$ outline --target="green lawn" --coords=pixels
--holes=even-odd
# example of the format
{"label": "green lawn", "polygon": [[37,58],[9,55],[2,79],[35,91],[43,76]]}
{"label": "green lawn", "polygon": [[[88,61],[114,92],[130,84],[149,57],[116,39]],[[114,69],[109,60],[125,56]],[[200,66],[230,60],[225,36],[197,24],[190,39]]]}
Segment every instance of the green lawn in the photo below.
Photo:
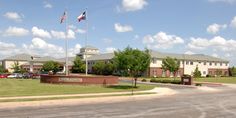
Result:
{"label": "green lawn", "polygon": [[210,78],[196,78],[195,77],[194,82],[208,82],[221,83],[225,83],[236,84],[236,77],[212,77]]}
{"label": "green lawn", "polygon": [[[47,95],[75,94],[95,93],[114,92],[120,92],[127,91],[131,91],[132,87],[128,84],[124,83],[120,83],[119,85],[113,86],[109,86],[107,87],[99,85],[68,85],[50,84],[40,83],[40,81],[39,80],[29,79],[0,79],[0,97],[13,96],[30,96]],[[150,85],[138,84],[138,88],[133,89],[136,91],[143,90],[147,90],[151,89],[155,87],[154,85]]]}

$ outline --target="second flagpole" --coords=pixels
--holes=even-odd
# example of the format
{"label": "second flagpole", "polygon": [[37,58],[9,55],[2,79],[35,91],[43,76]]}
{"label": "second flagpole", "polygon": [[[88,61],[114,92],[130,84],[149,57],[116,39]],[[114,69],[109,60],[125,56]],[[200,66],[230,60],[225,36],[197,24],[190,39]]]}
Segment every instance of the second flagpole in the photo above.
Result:
{"label": "second flagpole", "polygon": [[86,19],[86,33],[85,46],[85,54],[86,68],[86,77],[88,73],[88,66],[87,53],[87,49],[88,45],[87,47],[88,33],[88,16],[87,7],[85,11],[86,15],[85,17]]}

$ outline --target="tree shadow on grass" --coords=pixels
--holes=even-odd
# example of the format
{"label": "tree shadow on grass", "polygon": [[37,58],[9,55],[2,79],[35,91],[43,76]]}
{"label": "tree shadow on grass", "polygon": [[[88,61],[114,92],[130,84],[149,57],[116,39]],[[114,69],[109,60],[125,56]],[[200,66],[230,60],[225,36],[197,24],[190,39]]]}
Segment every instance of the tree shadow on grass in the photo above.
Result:
{"label": "tree shadow on grass", "polygon": [[137,89],[139,87],[135,87],[130,85],[109,85],[111,86],[106,86],[106,88],[120,89],[133,89],[131,88]]}

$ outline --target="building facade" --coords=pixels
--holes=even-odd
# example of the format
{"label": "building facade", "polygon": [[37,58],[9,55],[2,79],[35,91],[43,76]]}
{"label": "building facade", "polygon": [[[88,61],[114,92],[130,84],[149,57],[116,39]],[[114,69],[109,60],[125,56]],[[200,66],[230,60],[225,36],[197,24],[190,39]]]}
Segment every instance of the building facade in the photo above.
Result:
{"label": "building facade", "polygon": [[[179,54],[163,53],[155,51],[150,51],[151,58],[151,62],[149,67],[146,73],[146,76],[153,77],[161,77],[180,76],[184,74],[192,75],[197,66],[199,70],[200,71],[202,76],[206,76],[209,75],[214,76],[219,75],[224,76],[228,76],[229,74],[228,67],[229,69],[229,61],[223,59],[210,56],[201,54],[195,54],[191,55],[185,54]],[[21,54],[9,57],[8,57],[2,60],[1,62],[4,68],[8,70],[9,72],[13,72],[12,66],[15,62],[19,63],[20,66],[26,70],[30,72],[37,72],[41,70],[42,66],[45,62],[50,61],[50,60],[58,62],[62,65],[63,69],[64,72],[65,70],[65,58],[58,59],[56,58],[50,57],[46,57],[34,56],[26,54]],[[99,49],[96,48],[91,46],[86,46],[88,47],[83,47],[77,55],[78,56],[85,62],[85,58],[87,57],[88,65],[88,71],[89,73],[93,73],[93,66],[96,62],[101,61],[109,62],[114,56],[114,53],[105,53],[101,54],[99,53]],[[180,66],[179,70],[175,73],[171,73],[162,69],[162,60],[167,57],[175,58],[180,61]],[[74,61],[75,57],[69,57],[69,69],[71,69]]]}

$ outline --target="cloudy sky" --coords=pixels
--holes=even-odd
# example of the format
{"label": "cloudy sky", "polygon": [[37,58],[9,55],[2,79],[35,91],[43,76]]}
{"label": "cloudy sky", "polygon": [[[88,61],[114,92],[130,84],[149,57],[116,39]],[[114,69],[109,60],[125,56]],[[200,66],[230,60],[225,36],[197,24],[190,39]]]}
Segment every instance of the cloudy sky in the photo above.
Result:
{"label": "cloudy sky", "polygon": [[[0,15],[1,19],[0,26],[0,58],[21,53],[26,53],[47,56],[64,57],[65,50],[64,45],[65,39],[69,39],[69,55],[72,56],[79,52],[79,49],[85,45],[86,31],[86,21],[77,22],[77,18],[87,7],[88,13],[88,44],[99,48],[102,53],[109,52],[119,49],[123,49],[129,45],[134,48],[144,49],[146,47],[150,49],[162,52],[193,54],[205,54],[226,59],[231,61],[231,65],[236,65],[236,0],[148,0],[103,0],[99,1],[91,0],[34,0],[0,0]],[[66,33],[66,23],[60,24],[60,18],[66,8],[68,12],[68,30]]]}

